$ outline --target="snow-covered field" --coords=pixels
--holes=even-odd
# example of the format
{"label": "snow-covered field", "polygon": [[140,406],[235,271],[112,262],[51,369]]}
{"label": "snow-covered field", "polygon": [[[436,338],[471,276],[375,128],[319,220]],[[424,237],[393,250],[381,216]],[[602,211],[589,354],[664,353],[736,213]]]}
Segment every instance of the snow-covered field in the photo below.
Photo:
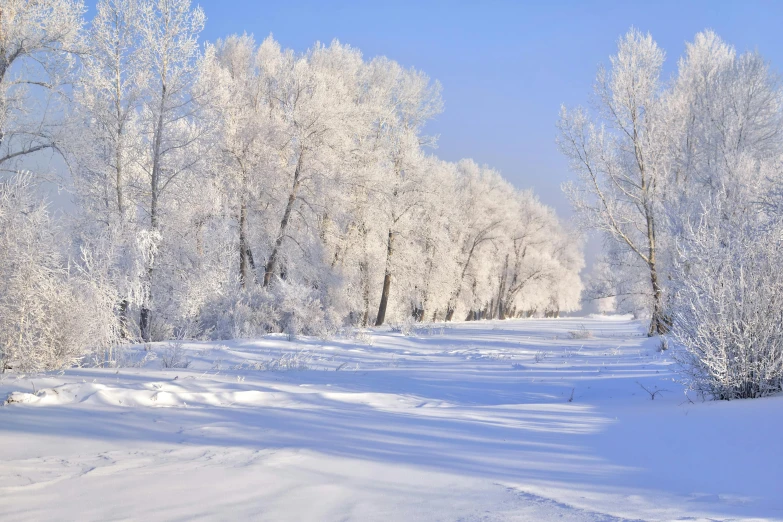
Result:
{"label": "snow-covered field", "polygon": [[[281,335],[252,341],[184,344],[182,351],[191,364],[187,369],[162,369],[160,357],[140,367],[116,370],[82,369],[47,375],[5,375],[0,385],[0,397],[11,396],[0,412],[0,520],[15,520],[379,520],[563,520],[567,521],[783,519],[783,398],[716,403],[689,402],[675,378],[669,354],[657,352],[657,341],[645,338],[641,324],[620,317],[468,323],[423,328],[405,335],[384,329],[362,333],[353,339],[289,341]],[[154,350],[171,356],[171,347],[155,345]]]}

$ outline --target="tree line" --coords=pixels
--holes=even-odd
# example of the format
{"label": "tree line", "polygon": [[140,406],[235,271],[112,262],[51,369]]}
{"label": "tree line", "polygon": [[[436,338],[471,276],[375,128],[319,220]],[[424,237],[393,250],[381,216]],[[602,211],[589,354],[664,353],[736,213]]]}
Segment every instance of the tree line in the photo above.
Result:
{"label": "tree line", "polygon": [[[83,361],[86,353],[98,364],[118,364],[117,344],[173,338],[237,338],[273,332],[329,336],[344,327],[407,322],[466,320],[557,314],[579,308],[583,261],[580,238],[530,191],[513,188],[497,171],[468,159],[449,163],[431,153],[437,139],[425,133],[426,124],[443,110],[440,85],[421,73],[383,57],[365,59],[359,50],[338,42],[316,44],[302,54],[283,47],[270,36],[258,44],[250,35],[234,35],[205,45],[198,39],[207,18],[187,0],[101,0],[88,24],[79,0],[4,0],[0,14],[0,165],[6,176],[0,188],[0,286],[0,360],[23,369],[52,369]],[[54,214],[37,189],[58,162],[67,174],[56,181],[69,188],[74,205]]]}

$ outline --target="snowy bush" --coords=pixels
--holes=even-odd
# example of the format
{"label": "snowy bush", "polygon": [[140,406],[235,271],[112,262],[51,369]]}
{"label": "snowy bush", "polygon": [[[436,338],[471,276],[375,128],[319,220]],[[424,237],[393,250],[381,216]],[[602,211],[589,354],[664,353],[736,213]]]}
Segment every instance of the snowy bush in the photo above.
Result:
{"label": "snowy bush", "polygon": [[689,240],[683,243],[678,264],[679,280],[676,284],[673,338],[685,348],[677,356],[691,387],[705,396],[724,400],[761,397],[779,392],[783,387],[783,271],[780,267],[783,228],[757,230],[751,227],[722,230],[707,226],[704,220],[701,226],[693,231]]}
{"label": "snowy bush", "polygon": [[593,338],[593,332],[587,329],[584,325],[580,325],[580,326],[577,330],[569,331],[568,334],[571,339],[584,340]]}
{"label": "snowy bush", "polygon": [[199,318],[206,332],[207,337],[214,340],[250,338],[260,336],[278,330],[279,313],[275,310],[274,303],[267,291],[259,287],[243,290],[237,287],[231,287],[225,292],[206,304]]}
{"label": "snowy bush", "polygon": [[191,362],[189,358],[186,355],[181,342],[174,342],[169,344],[157,353],[162,369],[184,369],[189,367]]}
{"label": "snowy bush", "polygon": [[395,333],[399,333],[404,336],[408,336],[415,332],[416,322],[413,317],[406,317],[404,320],[397,322],[390,323],[390,330]]}
{"label": "snowy bush", "polygon": [[327,337],[335,333],[337,329],[337,318],[333,316],[334,311],[327,309],[322,301],[322,297],[317,290],[302,284],[291,283],[284,281],[277,281],[272,290],[275,300],[275,306],[280,315],[279,324],[279,330],[292,336],[300,335],[308,335],[322,337]]}
{"label": "snowy bush", "polygon": [[45,203],[33,197],[32,177],[27,174],[19,174],[0,184],[0,311],[0,365],[3,370],[10,368],[26,371],[39,371],[63,368],[79,363],[85,355],[111,347],[116,340],[117,324],[113,312],[113,292],[96,276],[95,269],[86,253],[80,263],[69,263],[56,247],[59,230],[58,224],[50,219]]}
{"label": "snowy bush", "polygon": [[207,337],[214,339],[252,338],[274,332],[283,332],[290,336],[305,335],[324,337],[334,334],[337,329],[338,321],[333,311],[328,309],[321,301],[322,297],[317,291],[304,285],[278,281],[266,288],[258,286],[245,290],[231,286],[221,295],[206,304],[199,318]]}
{"label": "snowy bush", "polygon": [[369,333],[365,331],[359,330],[355,330],[353,337],[357,342],[367,346],[373,346],[374,342],[373,336]]}

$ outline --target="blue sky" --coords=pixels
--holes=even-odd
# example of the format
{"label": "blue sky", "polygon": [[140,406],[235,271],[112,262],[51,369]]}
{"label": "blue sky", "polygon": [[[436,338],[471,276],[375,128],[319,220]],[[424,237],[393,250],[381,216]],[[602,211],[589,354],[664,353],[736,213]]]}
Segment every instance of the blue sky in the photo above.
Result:
{"label": "blue sky", "polygon": [[385,55],[407,66],[415,66],[442,83],[446,111],[428,126],[428,132],[441,135],[437,155],[448,160],[470,157],[499,169],[516,186],[534,188],[543,201],[565,215],[571,214],[559,187],[568,177],[567,165],[555,147],[555,122],[560,104],[586,104],[597,66],[613,54],[618,37],[632,26],[650,32],[667,53],[667,74],[673,72],[686,43],[699,31],[710,27],[740,51],[758,49],[778,71],[783,62],[783,2],[762,1],[552,2],[516,2],[398,1],[394,2],[302,1],[264,2],[248,0],[207,0],[200,2],[208,17],[204,38],[211,40],[233,33],[249,32],[259,40],[272,33],[283,46],[302,51],[316,41],[328,42],[335,38],[361,49],[366,57]]}

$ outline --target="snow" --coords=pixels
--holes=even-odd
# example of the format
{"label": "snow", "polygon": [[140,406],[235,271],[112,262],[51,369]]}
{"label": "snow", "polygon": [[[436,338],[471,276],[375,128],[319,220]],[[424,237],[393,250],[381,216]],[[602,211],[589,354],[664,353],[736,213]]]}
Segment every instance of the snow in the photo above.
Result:
{"label": "snow", "polygon": [[[160,360],[148,360],[142,368],[76,369],[57,374],[3,375],[0,394],[9,399],[0,414],[0,520],[80,519],[211,520],[529,520],[602,521],[625,520],[783,520],[783,453],[778,450],[783,429],[783,397],[720,403],[686,399],[669,354],[657,352],[658,341],[644,336],[644,325],[624,317],[580,318],[482,322],[421,327],[407,336],[383,328],[363,331],[352,339],[296,339],[273,335],[258,340],[182,344],[189,368],[161,369]],[[172,347],[154,345],[161,354]]]}

